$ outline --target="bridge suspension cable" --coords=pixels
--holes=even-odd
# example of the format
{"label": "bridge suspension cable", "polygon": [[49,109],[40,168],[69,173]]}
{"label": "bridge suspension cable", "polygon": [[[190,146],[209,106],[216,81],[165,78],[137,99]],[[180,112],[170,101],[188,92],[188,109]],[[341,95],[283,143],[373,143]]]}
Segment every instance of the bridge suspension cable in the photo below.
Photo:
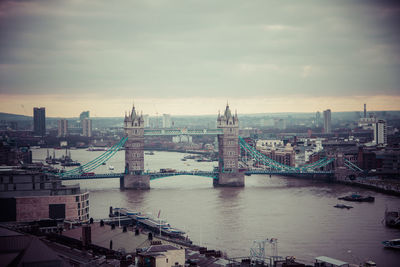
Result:
{"label": "bridge suspension cable", "polygon": [[69,171],[62,173],[60,173],[60,176],[65,176],[78,174],[88,172],[95,169],[107,161],[116,154],[125,143],[126,142],[128,138],[124,136],[119,142],[115,144],[109,149],[105,152],[94,159],[90,161],[83,165]]}
{"label": "bridge suspension cable", "polygon": [[302,167],[295,167],[280,163],[268,157],[249,145],[243,138],[239,136],[239,143],[242,149],[244,149],[251,156],[257,161],[262,163],[270,168],[279,170],[288,171],[303,171],[314,170],[325,166],[331,163],[334,159],[323,158],[313,163],[301,166]]}

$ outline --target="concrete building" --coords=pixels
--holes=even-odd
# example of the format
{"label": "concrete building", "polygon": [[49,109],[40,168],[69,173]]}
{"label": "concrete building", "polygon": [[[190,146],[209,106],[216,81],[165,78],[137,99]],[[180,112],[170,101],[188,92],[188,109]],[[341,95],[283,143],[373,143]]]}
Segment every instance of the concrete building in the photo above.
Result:
{"label": "concrete building", "polygon": [[171,128],[172,126],[172,122],[170,114],[163,114],[162,127],[165,128]]}
{"label": "concrete building", "polygon": [[58,136],[60,137],[64,137],[68,135],[68,120],[64,119],[60,119],[58,122]]}
{"label": "concrete building", "polygon": [[148,267],[146,266],[154,267],[162,267],[181,266],[185,266],[185,248],[178,248],[174,246],[170,245],[153,245],[138,253],[138,267]]}
{"label": "concrete building", "polygon": [[34,128],[33,130],[35,135],[37,135],[44,136],[46,133],[46,125],[45,108],[43,107],[40,108],[36,107],[33,109],[34,117],[33,115],[34,124]]}
{"label": "concrete building", "polygon": [[374,133],[374,143],[377,145],[386,145],[387,143],[387,132],[386,121],[384,120],[378,120],[374,125],[374,129],[373,127]]}
{"label": "concrete building", "polygon": [[23,169],[12,167],[5,167],[0,169],[0,202],[3,209],[0,215],[0,221],[15,221],[19,222],[28,221],[35,221],[45,219],[64,219],[78,221],[87,221],[89,218],[89,192],[81,192],[79,184],[75,185],[67,186],[62,185],[60,179],[48,173],[43,169]]}
{"label": "concrete building", "polygon": [[328,109],[324,111],[323,110],[324,122],[324,133],[331,133],[331,111],[332,110]]}
{"label": "concrete building", "polygon": [[81,122],[82,124],[82,132],[83,136],[91,137],[92,135],[92,121],[93,120],[86,118]]}

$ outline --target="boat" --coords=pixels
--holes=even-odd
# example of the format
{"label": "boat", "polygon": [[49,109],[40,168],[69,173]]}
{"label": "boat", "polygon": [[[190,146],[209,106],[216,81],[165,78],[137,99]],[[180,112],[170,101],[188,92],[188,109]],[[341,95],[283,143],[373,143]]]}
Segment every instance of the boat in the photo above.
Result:
{"label": "boat", "polygon": [[80,162],[74,161],[70,160],[72,161],[67,161],[63,163],[61,163],[61,166],[79,166],[82,164],[78,163]]}
{"label": "boat", "polygon": [[148,152],[145,152],[146,155],[154,155],[154,152],[152,151]]}
{"label": "boat", "polygon": [[385,248],[400,249],[400,239],[393,239],[391,240],[383,241],[382,244],[383,244]]}
{"label": "boat", "polygon": [[177,171],[175,169],[167,168],[165,169],[160,169],[160,173],[174,173]]}
{"label": "boat", "polygon": [[349,209],[354,207],[342,204],[337,204],[333,207],[337,208],[341,208],[342,209],[344,208]]}
{"label": "boat", "polygon": [[375,198],[371,196],[362,196],[357,194],[353,194],[351,195],[337,198],[340,200],[350,201],[357,202],[374,202]]}
{"label": "boat", "polygon": [[114,166],[110,165],[109,168],[109,170],[114,170]]}
{"label": "boat", "polygon": [[388,211],[386,208],[385,212],[385,216],[384,221],[385,219],[385,224],[387,227],[400,228],[400,211]]}
{"label": "boat", "polygon": [[136,219],[140,220],[144,219],[148,219],[148,216],[142,215],[135,215],[136,217]]}

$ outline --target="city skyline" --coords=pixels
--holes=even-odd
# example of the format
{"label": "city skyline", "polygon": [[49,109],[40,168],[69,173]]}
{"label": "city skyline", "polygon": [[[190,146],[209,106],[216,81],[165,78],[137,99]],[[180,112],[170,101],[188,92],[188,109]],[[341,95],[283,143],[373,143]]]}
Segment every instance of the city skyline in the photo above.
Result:
{"label": "city skyline", "polygon": [[400,54],[399,37],[400,4],[394,1],[353,1],[333,2],[306,1],[295,3],[221,1],[217,3],[209,1],[195,2],[139,1],[117,5],[104,1],[75,1],[69,2],[41,0],[37,1],[4,1],[0,3],[0,81],[0,112],[31,115],[33,107],[44,106],[49,117],[74,117],[81,110],[90,110],[94,117],[114,117],[123,115],[124,110],[129,110],[133,100],[145,114],[197,115],[218,113],[227,101],[240,113],[313,112],[329,109],[333,112],[362,110],[362,105],[367,102],[368,110],[400,110],[399,65]]}

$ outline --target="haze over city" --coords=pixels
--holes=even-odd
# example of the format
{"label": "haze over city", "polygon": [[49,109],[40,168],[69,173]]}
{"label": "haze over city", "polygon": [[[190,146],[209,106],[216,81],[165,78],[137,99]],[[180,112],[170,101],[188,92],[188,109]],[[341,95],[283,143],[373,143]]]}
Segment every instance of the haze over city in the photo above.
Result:
{"label": "haze over city", "polygon": [[227,101],[240,113],[297,112],[315,112],[330,108],[333,112],[361,110],[363,103],[368,103],[369,110],[400,110],[400,74],[399,4],[394,1],[322,1],[281,2],[269,1],[132,1],[117,4],[107,1],[44,1],[1,1],[0,9],[0,112],[31,115],[33,107],[44,106],[48,116],[69,117],[78,116],[80,110],[90,110],[92,116],[122,116],[124,110],[129,110],[133,101],[147,114],[168,113],[175,115],[216,114]]}

